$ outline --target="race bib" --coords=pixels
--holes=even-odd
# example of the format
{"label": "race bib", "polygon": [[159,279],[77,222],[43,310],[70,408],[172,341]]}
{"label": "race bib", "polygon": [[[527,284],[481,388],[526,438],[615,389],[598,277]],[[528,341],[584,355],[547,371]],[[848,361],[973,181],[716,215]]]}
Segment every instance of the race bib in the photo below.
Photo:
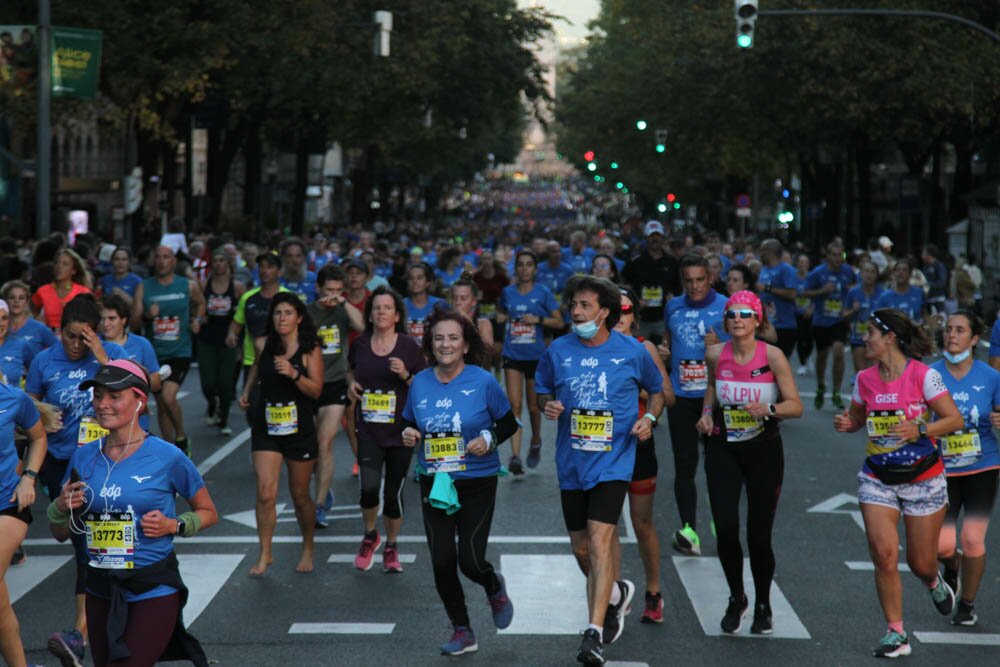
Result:
{"label": "race bib", "polygon": [[511,344],[534,344],[536,341],[536,325],[525,323],[520,320],[513,320],[510,325],[510,330]]}
{"label": "race bib", "polygon": [[227,316],[232,308],[232,303],[231,298],[227,295],[220,296],[218,295],[210,295],[207,301],[207,314],[211,316]]}
{"label": "race bib", "polygon": [[807,309],[810,303],[811,299],[807,297],[797,296],[795,300],[796,308],[801,311]]}
{"label": "race bib", "polygon": [[869,412],[866,421],[866,428],[869,439],[867,446],[867,454],[870,456],[890,452],[899,448],[899,440],[892,435],[892,428],[906,420],[904,410],[888,410],[886,411],[875,411]]}
{"label": "race bib", "polygon": [[327,355],[336,355],[341,353],[341,339],[339,327],[333,326],[323,326],[318,329],[318,334],[322,347],[322,354]]}
{"label": "race bib", "polygon": [[612,450],[613,426],[614,426],[612,411],[590,410],[583,410],[575,407],[571,413],[571,425],[570,429],[571,445],[573,449],[591,452],[603,452]]}
{"label": "race bib", "polygon": [[868,328],[868,321],[866,320],[864,321],[856,321],[854,324],[854,335],[859,338],[863,338],[867,334]]}
{"label": "race bib", "polygon": [[180,337],[180,317],[172,316],[174,317],[156,317],[153,321],[153,339],[160,341],[177,341]]}
{"label": "race bib", "polygon": [[408,320],[407,325],[407,329],[410,336],[416,339],[418,343],[422,343],[422,342],[425,331],[426,320]]}
{"label": "race bib", "polygon": [[645,303],[645,307],[652,308],[658,308],[663,306],[663,287],[642,287],[641,298]]}
{"label": "race bib", "polygon": [[479,316],[491,320],[495,319],[496,313],[496,304],[490,303],[479,303]]}
{"label": "race bib", "polygon": [[680,360],[678,370],[680,383],[680,387],[683,391],[694,392],[704,392],[707,388],[707,366],[705,360]]}
{"label": "race bib", "polygon": [[107,513],[89,512],[84,515],[86,545],[90,566],[103,569],[134,569],[135,526],[134,515],[130,512],[115,512]]}
{"label": "race bib", "polygon": [[395,422],[396,400],[396,395],[394,391],[384,393],[380,390],[372,391],[365,390],[362,396],[361,408],[363,421],[369,423],[391,424]]}
{"label": "race bib", "polygon": [[967,429],[948,434],[940,438],[942,452],[946,465],[951,468],[967,466],[978,460],[982,453],[980,434],[975,429]]}
{"label": "race bib", "polygon": [[742,442],[750,440],[764,432],[764,419],[752,415],[740,405],[724,405],[723,414],[727,437],[727,442]]}
{"label": "race bib", "polygon": [[826,317],[835,318],[839,318],[843,310],[843,301],[840,299],[826,299],[824,302],[824,307],[823,312]]}
{"label": "race bib", "polygon": [[465,442],[460,432],[438,432],[426,434],[424,438],[424,455],[427,471],[433,473],[462,471],[466,470],[465,455]]}
{"label": "race bib", "polygon": [[100,426],[95,417],[91,416],[84,416],[79,423],[77,446],[81,446],[105,437],[109,435],[109,431]]}
{"label": "race bib", "polygon": [[265,411],[265,416],[268,436],[283,436],[292,435],[298,432],[298,417],[297,406],[294,402],[287,405],[279,404],[266,404]]}

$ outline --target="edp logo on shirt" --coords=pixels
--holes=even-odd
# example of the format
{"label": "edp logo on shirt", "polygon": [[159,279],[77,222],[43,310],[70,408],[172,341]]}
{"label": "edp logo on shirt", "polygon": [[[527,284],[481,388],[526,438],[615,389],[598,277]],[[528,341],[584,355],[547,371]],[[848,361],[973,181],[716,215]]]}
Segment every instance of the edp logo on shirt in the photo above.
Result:
{"label": "edp logo on shirt", "polygon": [[447,409],[452,407],[452,401],[447,398],[439,400],[435,403],[435,408],[443,408]]}
{"label": "edp logo on shirt", "polygon": [[100,494],[100,498],[107,498],[113,500],[117,500],[120,496],[123,490],[118,486],[113,484],[108,487],[102,487]]}

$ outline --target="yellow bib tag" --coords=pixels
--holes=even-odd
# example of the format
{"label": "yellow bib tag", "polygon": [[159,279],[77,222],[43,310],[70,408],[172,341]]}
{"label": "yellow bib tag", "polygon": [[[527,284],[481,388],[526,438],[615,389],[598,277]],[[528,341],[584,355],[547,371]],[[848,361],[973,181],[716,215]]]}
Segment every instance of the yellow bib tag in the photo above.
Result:
{"label": "yellow bib tag", "polygon": [[492,320],[495,318],[496,312],[496,304],[488,303],[479,303],[479,315],[484,318]]}
{"label": "yellow bib tag", "polygon": [[841,299],[826,299],[824,303],[824,315],[828,317],[840,317],[843,310],[843,303]]}
{"label": "yellow bib tag", "polygon": [[899,448],[900,444],[897,438],[892,433],[893,428],[905,420],[905,413],[901,410],[890,410],[886,411],[873,411],[868,413],[866,421],[866,428],[869,439],[867,446],[867,454],[871,456],[890,452]]}
{"label": "yellow bib tag", "polygon": [[466,452],[466,444],[460,432],[439,432],[426,434],[424,438],[424,457],[427,470],[433,473],[462,471],[466,470],[465,456]]}
{"label": "yellow bib tag", "polygon": [[338,355],[341,351],[341,337],[339,327],[333,326],[324,326],[319,328],[317,332],[322,346],[322,354],[327,355]]}
{"label": "yellow bib tag", "polygon": [[663,304],[663,287],[643,287],[641,293],[641,298],[644,302],[644,306],[650,308],[660,308]]}
{"label": "yellow bib tag", "polygon": [[278,405],[267,404],[265,408],[265,414],[267,429],[268,436],[283,436],[292,435],[298,432],[298,421],[297,406],[294,402],[287,405],[277,404]]}
{"label": "yellow bib tag", "polygon": [[805,310],[809,306],[811,299],[807,297],[799,296],[795,299],[797,309],[801,310]]}
{"label": "yellow bib tag", "polygon": [[974,463],[980,456],[982,452],[981,440],[978,431],[970,429],[956,432],[941,437],[941,447],[946,464],[950,467],[960,467]]}
{"label": "yellow bib tag", "polygon": [[749,412],[739,405],[728,405],[723,407],[723,414],[728,442],[741,442],[749,440],[763,432],[764,422],[762,418],[753,416]]}
{"label": "yellow bib tag", "polygon": [[78,432],[78,446],[82,446],[86,444],[105,437],[109,435],[109,431],[101,427],[93,416],[84,416],[80,422]]}
{"label": "yellow bib tag", "polygon": [[134,569],[135,524],[133,514],[125,512],[99,513],[91,512],[84,515],[87,551],[91,566],[104,569]]}
{"label": "yellow bib tag", "polygon": [[857,337],[863,337],[866,335],[868,328],[868,321],[859,321],[854,323],[854,332]]}
{"label": "yellow bib tag", "polygon": [[374,423],[391,424],[395,422],[396,400],[396,395],[394,391],[383,393],[380,389],[374,392],[366,390],[363,394],[361,408],[363,421],[370,423]]}
{"label": "yellow bib tag", "polygon": [[583,451],[596,452],[610,451],[612,447],[612,442],[614,422],[612,411],[584,410],[575,407],[571,413],[571,427],[570,432],[572,448]]}
{"label": "yellow bib tag", "polygon": [[536,325],[525,323],[519,320],[515,320],[510,323],[510,340],[511,344],[534,344],[536,341]]}

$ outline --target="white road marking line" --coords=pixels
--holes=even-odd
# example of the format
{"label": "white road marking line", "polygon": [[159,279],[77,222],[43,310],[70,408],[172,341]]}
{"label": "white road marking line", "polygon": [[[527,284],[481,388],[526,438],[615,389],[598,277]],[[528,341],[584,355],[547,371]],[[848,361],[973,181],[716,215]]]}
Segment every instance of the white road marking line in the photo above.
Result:
{"label": "white road marking line", "polygon": [[[332,554],[327,561],[329,563],[348,563],[353,565],[355,557],[353,554]],[[416,559],[416,554],[400,554],[399,557],[400,562],[405,563],[414,563]]]}
{"label": "white road marking line", "polygon": [[[869,561],[845,561],[845,565],[852,571],[874,571],[874,564]],[[898,570],[901,572],[910,572],[909,566],[905,563],[898,563]]]}
{"label": "white road marking line", "polygon": [[634,662],[614,661],[610,661],[605,663],[606,667],[649,667],[649,664],[644,662]]}
{"label": "white road marking line", "polygon": [[864,531],[865,527],[863,517],[860,509],[842,509],[843,505],[848,504],[857,507],[858,503],[857,496],[845,493],[838,493],[808,509],[807,512],[814,513],[846,514],[851,516],[857,525]]}
{"label": "white road marking line", "polygon": [[235,436],[206,459],[202,463],[197,466],[198,472],[203,476],[237,449],[244,443],[250,439],[251,431],[247,428]]}
{"label": "white road marking line", "polygon": [[178,557],[181,576],[189,590],[188,600],[184,610],[184,620],[189,627],[204,610],[244,559],[245,554],[180,554]]}
{"label": "white road marking line", "polygon": [[289,630],[289,634],[391,634],[395,626],[395,623],[293,623]]}
{"label": "white road marking line", "polygon": [[[358,505],[335,506],[327,515],[327,520],[344,520],[361,518],[362,514],[358,510]],[[255,510],[252,509],[225,515],[223,518],[256,530],[256,519]],[[294,508],[287,503],[277,503],[275,509],[278,523],[292,523],[296,521],[294,514]],[[349,514],[332,514],[336,511],[349,511]]]}
{"label": "white road marking line", "polygon": [[914,631],[913,633],[921,643],[936,644],[949,644],[987,646],[1000,646],[1000,634],[983,634],[968,632],[947,632],[925,631]]}
{"label": "white road marking line", "polygon": [[69,555],[49,556],[32,555],[28,556],[26,561],[21,565],[9,567],[6,574],[5,579],[8,589],[10,600],[12,604],[22,597],[73,558]]}
{"label": "white road marking line", "polygon": [[580,571],[574,555],[518,555],[502,554],[500,558],[500,570],[505,576],[508,592],[515,606],[513,622],[507,629],[497,631],[501,635],[577,635],[588,623],[588,608],[586,594],[586,580]]}
{"label": "white road marking line", "polygon": [[[720,623],[730,593],[721,565],[717,558],[701,557],[675,557],[673,562],[705,634],[711,636],[723,636]],[[810,639],[810,635],[775,582],[772,585],[771,602],[775,632],[771,635],[751,635],[749,631],[754,601],[752,597],[754,587],[749,559],[744,559],[744,588],[748,594],[750,606],[741,633],[732,636],[746,638],[761,638]]]}

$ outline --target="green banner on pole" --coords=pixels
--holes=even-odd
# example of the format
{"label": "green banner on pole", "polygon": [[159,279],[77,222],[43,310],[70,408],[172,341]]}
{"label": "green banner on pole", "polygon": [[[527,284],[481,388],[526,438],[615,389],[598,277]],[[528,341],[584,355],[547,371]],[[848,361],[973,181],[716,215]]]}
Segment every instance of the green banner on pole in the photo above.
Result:
{"label": "green banner on pole", "polygon": [[97,93],[102,49],[102,33],[98,30],[58,27],[53,27],[51,31],[52,55],[52,94],[58,97],[73,97],[81,99],[93,99]]}

